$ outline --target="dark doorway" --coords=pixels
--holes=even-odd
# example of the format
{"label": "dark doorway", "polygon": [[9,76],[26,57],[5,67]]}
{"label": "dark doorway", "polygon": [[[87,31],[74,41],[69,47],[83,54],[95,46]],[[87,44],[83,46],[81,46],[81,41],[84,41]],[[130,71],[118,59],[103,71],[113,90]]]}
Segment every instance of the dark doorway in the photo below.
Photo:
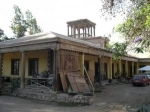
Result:
{"label": "dark doorway", "polygon": [[122,64],[122,74],[124,77],[126,73],[125,68],[125,64]]}
{"label": "dark doorway", "polygon": [[32,59],[29,59],[28,62],[28,72],[29,76],[37,75],[38,73],[38,59],[36,58]]}

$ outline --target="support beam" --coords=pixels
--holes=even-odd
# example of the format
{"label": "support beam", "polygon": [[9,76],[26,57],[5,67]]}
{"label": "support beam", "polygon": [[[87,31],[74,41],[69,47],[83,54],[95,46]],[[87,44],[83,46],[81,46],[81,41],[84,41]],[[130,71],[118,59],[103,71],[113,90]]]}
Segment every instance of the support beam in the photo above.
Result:
{"label": "support beam", "polygon": [[92,26],[91,28],[91,38],[92,36]]}
{"label": "support beam", "polygon": [[71,37],[73,37],[73,30],[71,25]]}
{"label": "support beam", "polygon": [[134,62],[132,62],[132,77],[134,74]]}
{"label": "support beam", "polygon": [[136,69],[137,69],[136,73],[138,74],[139,72],[138,68],[139,70],[139,62],[137,62],[136,67],[137,65]]}
{"label": "support beam", "polygon": [[87,37],[86,32],[86,27],[84,28],[85,30],[85,37]]}
{"label": "support beam", "polygon": [[95,36],[95,26],[93,27],[94,29],[94,38]]}
{"label": "support beam", "polygon": [[68,37],[69,35],[69,24],[68,26]]}
{"label": "support beam", "polygon": [[80,27],[78,25],[78,38],[80,38]]}
{"label": "support beam", "polygon": [[1,82],[2,70],[2,53],[0,53],[0,84],[1,86]]}
{"label": "support beam", "polygon": [[88,38],[89,36],[89,26],[88,28]]}
{"label": "support beam", "polygon": [[57,75],[56,66],[56,50],[54,48],[53,53],[53,72],[54,76],[53,81],[53,90],[56,91],[56,83],[57,85],[56,80],[56,73]]}
{"label": "support beam", "polygon": [[126,75],[129,76],[128,71],[128,61],[125,62],[125,67]]}
{"label": "support beam", "polygon": [[22,54],[21,69],[21,88],[24,88],[25,86],[25,51],[23,51]]}
{"label": "support beam", "polygon": [[84,76],[84,53],[82,53],[81,56],[81,76],[85,77]]}
{"label": "support beam", "polygon": [[122,67],[121,64],[122,66],[121,60],[120,58],[119,61],[119,77],[121,75],[122,71]]}
{"label": "support beam", "polygon": [[76,38],[76,29],[74,25],[73,27],[73,32],[74,30],[73,37]]}
{"label": "support beam", "polygon": [[112,80],[112,58],[111,56],[109,63],[109,79]]}
{"label": "support beam", "polygon": [[85,32],[83,27],[83,37],[85,37],[85,33],[84,35]]}
{"label": "support beam", "polygon": [[98,82],[101,83],[101,65],[100,67],[101,63],[101,56],[99,56],[98,59]]}

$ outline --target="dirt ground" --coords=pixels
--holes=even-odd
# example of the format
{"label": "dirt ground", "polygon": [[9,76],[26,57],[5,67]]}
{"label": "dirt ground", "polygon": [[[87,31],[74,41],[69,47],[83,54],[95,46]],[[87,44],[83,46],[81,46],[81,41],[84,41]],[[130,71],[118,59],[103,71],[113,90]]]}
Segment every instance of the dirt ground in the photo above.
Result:
{"label": "dirt ground", "polygon": [[21,98],[8,96],[0,96],[0,112],[127,112],[125,106],[125,105],[130,104],[130,105],[133,104],[137,105],[140,104],[146,104],[150,102],[150,86],[144,87],[132,87],[132,85],[128,84],[124,84],[122,85],[109,85],[104,88],[101,93],[96,93],[94,97],[93,98],[94,103],[90,106],[71,107],[57,106],[59,105],[57,105],[44,102],[35,100]]}

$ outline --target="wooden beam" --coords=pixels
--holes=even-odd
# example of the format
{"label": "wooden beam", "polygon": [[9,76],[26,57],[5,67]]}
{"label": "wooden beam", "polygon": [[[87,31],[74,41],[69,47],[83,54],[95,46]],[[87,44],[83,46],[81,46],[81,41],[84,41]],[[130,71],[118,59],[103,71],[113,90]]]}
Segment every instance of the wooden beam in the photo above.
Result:
{"label": "wooden beam", "polygon": [[82,53],[81,56],[81,76],[84,77],[84,53]]}

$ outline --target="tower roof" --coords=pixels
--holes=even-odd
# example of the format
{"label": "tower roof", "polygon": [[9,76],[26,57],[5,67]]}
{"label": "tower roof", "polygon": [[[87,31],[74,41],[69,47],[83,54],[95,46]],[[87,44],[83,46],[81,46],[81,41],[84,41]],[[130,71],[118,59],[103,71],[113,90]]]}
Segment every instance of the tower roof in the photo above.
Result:
{"label": "tower roof", "polygon": [[73,25],[76,26],[81,26],[79,27],[86,26],[95,26],[97,24],[87,19],[78,19],[80,20],[68,21],[67,23],[68,25],[73,26]]}

